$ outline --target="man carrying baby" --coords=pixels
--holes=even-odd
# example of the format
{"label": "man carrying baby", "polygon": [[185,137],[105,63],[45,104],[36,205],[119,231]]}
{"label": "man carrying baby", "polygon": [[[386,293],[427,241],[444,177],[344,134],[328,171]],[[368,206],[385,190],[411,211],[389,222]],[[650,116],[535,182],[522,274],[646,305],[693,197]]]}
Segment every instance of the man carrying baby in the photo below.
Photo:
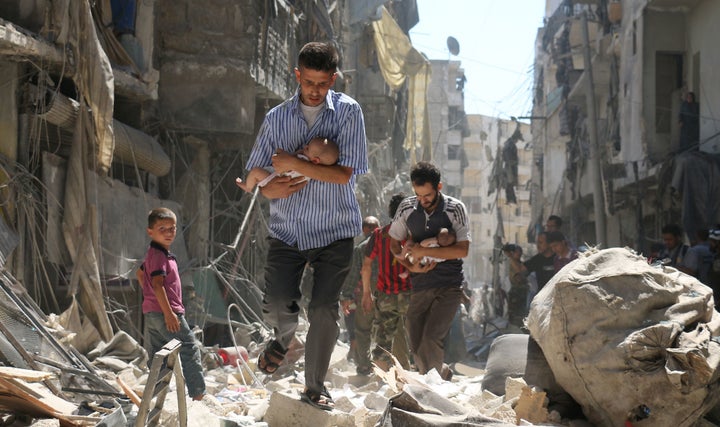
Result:
{"label": "man carrying baby", "polygon": [[[317,137],[313,139],[301,149],[295,152],[296,157],[315,164],[331,166],[337,162],[339,154],[338,145],[326,138]],[[256,167],[250,170],[244,182],[239,178],[236,179],[236,184],[246,192],[251,193],[255,186],[263,187],[279,175],[286,176],[291,178],[304,177],[304,181],[308,179],[296,171],[286,172],[282,174],[277,171],[270,173],[266,168]]]}
{"label": "man carrying baby", "polygon": [[[415,195],[404,200],[399,207],[389,231],[392,251],[397,260],[409,270],[413,289],[408,310],[406,323],[408,328],[410,345],[419,373],[424,374],[434,368],[446,380],[453,375],[448,366],[443,363],[444,355],[443,341],[448,332],[463,297],[462,287],[464,279],[462,258],[468,256],[470,233],[466,208],[460,200],[441,193],[440,170],[430,162],[420,162],[412,168],[410,176]],[[418,245],[408,248],[404,255],[401,242],[411,237],[416,242],[438,235],[443,227],[454,233],[456,241],[450,245],[442,247],[425,247]],[[441,263],[431,262],[423,266],[419,261],[425,256],[442,259]],[[417,261],[412,263],[410,258]]]}

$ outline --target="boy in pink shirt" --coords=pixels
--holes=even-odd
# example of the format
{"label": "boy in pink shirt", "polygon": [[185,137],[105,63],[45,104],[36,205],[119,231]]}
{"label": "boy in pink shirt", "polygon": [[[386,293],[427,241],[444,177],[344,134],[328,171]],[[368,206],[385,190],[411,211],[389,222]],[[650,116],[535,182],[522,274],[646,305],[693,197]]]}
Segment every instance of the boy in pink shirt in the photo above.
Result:
{"label": "boy in pink shirt", "polygon": [[189,395],[193,400],[201,400],[205,393],[205,385],[199,347],[184,316],[185,310],[182,300],[182,288],[176,259],[169,249],[175,238],[177,230],[175,214],[168,208],[156,208],[149,213],[147,232],[151,241],[143,263],[138,273],[138,277],[142,285],[143,297],[142,307],[145,320],[145,344],[151,361],[156,352],[174,338],[182,342],[180,353],[182,368]]}

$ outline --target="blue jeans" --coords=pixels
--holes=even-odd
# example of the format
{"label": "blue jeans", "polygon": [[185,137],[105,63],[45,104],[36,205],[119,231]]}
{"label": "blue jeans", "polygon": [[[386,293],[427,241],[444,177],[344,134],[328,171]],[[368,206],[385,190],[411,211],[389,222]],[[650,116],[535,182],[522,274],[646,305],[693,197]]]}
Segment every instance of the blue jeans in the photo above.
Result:
{"label": "blue jeans", "polygon": [[184,376],[189,396],[194,398],[205,394],[205,386],[199,346],[183,314],[177,315],[180,323],[180,329],[177,333],[172,333],[168,331],[165,323],[164,316],[161,312],[150,312],[144,314],[145,327],[144,328],[145,345],[148,352],[150,366],[156,352],[173,339],[177,339],[183,343],[179,352]]}

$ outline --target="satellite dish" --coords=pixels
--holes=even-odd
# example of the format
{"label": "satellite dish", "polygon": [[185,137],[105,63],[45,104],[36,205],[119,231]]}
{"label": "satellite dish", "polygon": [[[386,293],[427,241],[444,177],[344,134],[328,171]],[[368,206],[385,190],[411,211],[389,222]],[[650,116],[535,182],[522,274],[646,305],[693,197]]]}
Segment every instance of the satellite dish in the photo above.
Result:
{"label": "satellite dish", "polygon": [[447,47],[451,54],[457,56],[459,53],[460,48],[459,46],[459,42],[454,37],[450,36],[447,39]]}

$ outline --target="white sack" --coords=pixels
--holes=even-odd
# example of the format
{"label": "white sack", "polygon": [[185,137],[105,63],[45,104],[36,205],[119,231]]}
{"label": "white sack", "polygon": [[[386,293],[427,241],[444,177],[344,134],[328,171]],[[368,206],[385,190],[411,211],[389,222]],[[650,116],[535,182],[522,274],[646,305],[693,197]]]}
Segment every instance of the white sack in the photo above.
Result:
{"label": "white sack", "polygon": [[634,426],[675,427],[690,426],[718,402],[718,366],[720,359],[720,344],[716,341],[720,331],[720,314],[714,310],[712,290],[692,277],[667,267],[650,267],[644,258],[626,249],[613,248],[600,251],[589,251],[560,271],[534,298],[526,323],[532,337],[538,342],[559,384],[583,407],[583,411],[590,421],[599,426],[623,426],[630,412],[642,405],[650,407],[649,419],[633,422]]}

